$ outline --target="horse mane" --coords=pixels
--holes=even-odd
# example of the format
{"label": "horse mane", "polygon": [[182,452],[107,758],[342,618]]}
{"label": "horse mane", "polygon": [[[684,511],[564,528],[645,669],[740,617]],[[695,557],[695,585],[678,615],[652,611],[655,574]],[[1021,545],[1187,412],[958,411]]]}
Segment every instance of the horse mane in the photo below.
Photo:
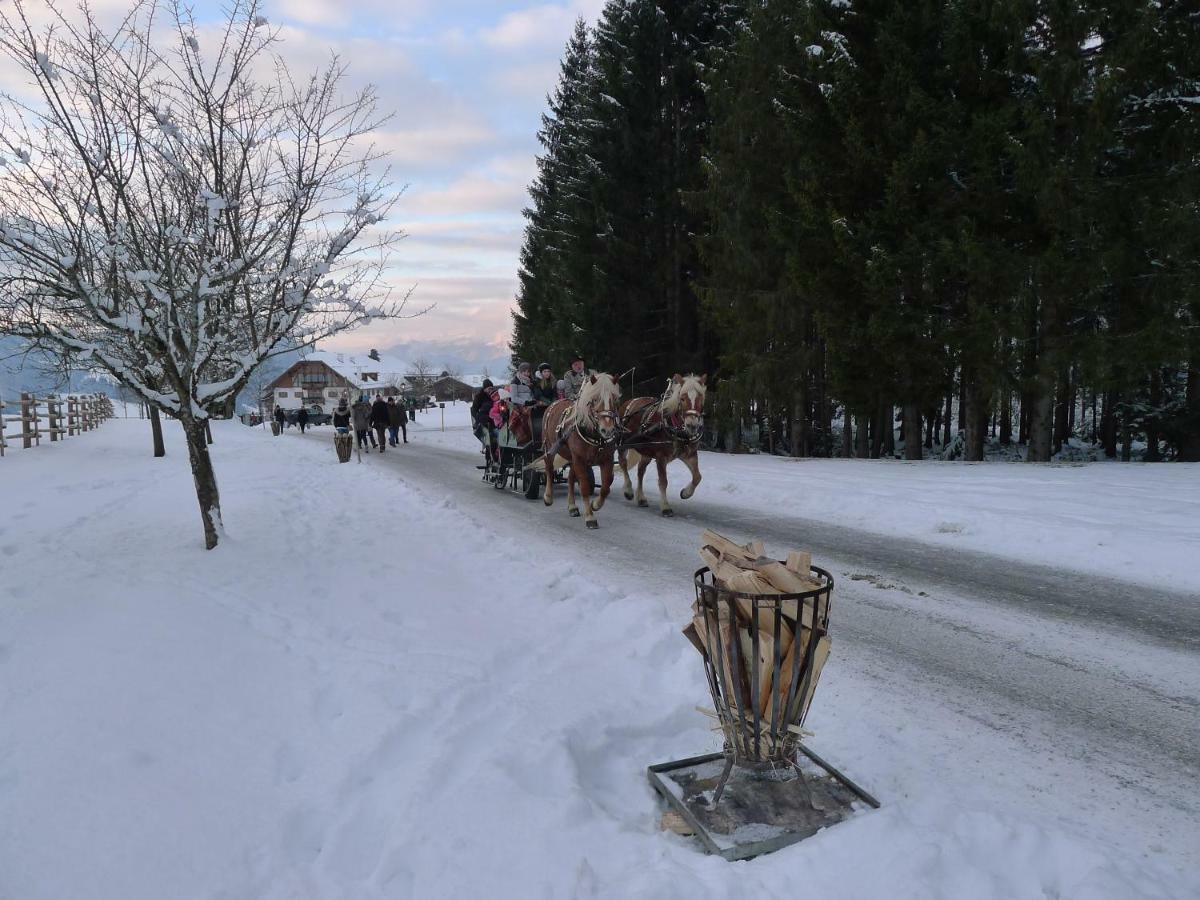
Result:
{"label": "horse mane", "polygon": [[666,414],[674,414],[678,409],[683,396],[688,396],[693,402],[695,408],[702,409],[706,393],[706,386],[700,381],[700,376],[693,374],[688,374],[677,382],[673,380],[669,383],[667,390],[662,399],[662,411]]}
{"label": "horse mane", "polygon": [[608,373],[596,373],[594,381],[590,378],[585,379],[573,409],[574,421],[594,427],[598,425],[594,410],[592,406],[594,401],[599,408],[617,409],[620,393],[620,387]]}

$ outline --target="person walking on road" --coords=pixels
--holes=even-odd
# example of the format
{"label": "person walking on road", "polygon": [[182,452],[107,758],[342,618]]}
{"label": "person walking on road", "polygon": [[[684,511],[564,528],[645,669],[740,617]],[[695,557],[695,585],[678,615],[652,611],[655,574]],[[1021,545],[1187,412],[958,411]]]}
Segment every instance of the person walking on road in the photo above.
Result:
{"label": "person walking on road", "polygon": [[281,432],[286,426],[286,414],[282,406],[276,405],[273,414],[274,419],[278,424]]}
{"label": "person walking on road", "polygon": [[307,408],[302,406],[297,413],[297,423],[302,435],[305,431],[309,420],[309,414]]}
{"label": "person walking on road", "polygon": [[366,395],[361,395],[359,399],[352,407],[352,418],[357,439],[358,449],[368,449],[368,438],[373,442],[370,432],[371,406],[367,401]]}
{"label": "person walking on road", "polygon": [[381,395],[377,396],[371,408],[370,423],[378,438],[378,448],[380,453],[384,452],[387,438],[386,433],[390,420],[388,405]]}
{"label": "person walking on road", "polygon": [[352,414],[346,397],[343,396],[339,401],[339,403],[332,416],[332,423],[338,434],[348,434],[352,423]]}
{"label": "person walking on road", "polygon": [[388,430],[389,444],[394,447],[399,445],[399,432],[406,417],[403,408],[396,403],[395,397],[389,397],[387,401],[388,407],[388,417],[389,421]]}

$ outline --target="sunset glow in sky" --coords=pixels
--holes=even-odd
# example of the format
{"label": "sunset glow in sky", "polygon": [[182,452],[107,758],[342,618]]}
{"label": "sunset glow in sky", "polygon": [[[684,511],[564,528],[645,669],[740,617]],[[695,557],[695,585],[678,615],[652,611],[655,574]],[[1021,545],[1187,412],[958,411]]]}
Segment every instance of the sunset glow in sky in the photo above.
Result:
{"label": "sunset glow in sky", "polygon": [[[390,152],[396,180],[409,186],[392,221],[408,234],[395,253],[392,283],[397,292],[416,285],[413,305],[438,304],[429,315],[397,323],[378,323],[330,343],[347,351],[390,346],[401,341],[494,344],[501,355],[509,333],[527,186],[535,173],[536,135],[547,94],[554,89],[561,53],[577,16],[594,22],[603,0],[537,4],[494,0],[276,0],[266,8],[271,22],[282,27],[280,52],[298,72],[316,68],[334,51],[349,62],[352,83],[373,82],[379,89],[382,109],[396,112],[378,143]],[[219,17],[220,3],[204,0],[195,8],[199,20]]]}

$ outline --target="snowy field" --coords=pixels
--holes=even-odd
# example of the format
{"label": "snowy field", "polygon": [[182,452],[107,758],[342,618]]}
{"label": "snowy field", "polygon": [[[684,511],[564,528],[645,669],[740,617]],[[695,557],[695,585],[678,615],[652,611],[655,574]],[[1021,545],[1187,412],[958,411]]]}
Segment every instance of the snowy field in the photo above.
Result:
{"label": "snowy field", "polygon": [[[833,622],[834,649],[809,721],[814,745],[885,803],[790,849],[741,865],[701,855],[690,842],[658,831],[659,806],[645,779],[645,766],[719,748],[696,705],[708,705],[701,663],[679,632],[692,596],[686,581],[672,595],[637,569],[616,566],[590,534],[567,546],[545,528],[566,512],[506,497],[530,524],[519,530],[405,472],[406,458],[474,447],[459,405],[439,432],[437,412],[421,414],[408,447],[338,467],[324,428],[308,439],[218,422],[213,449],[229,536],[215,553],[205,554],[181,434],[167,426],[168,458],[152,460],[147,422],[115,419],[93,433],[0,462],[0,898],[498,898],[829,897],[1062,898],[1193,897],[1200,893],[1195,819],[1186,804],[1144,810],[1089,792],[1089,773],[1072,746],[1038,756],[1019,733],[989,720],[989,713],[924,697],[877,659],[848,653]],[[705,497],[768,515],[778,503],[862,528],[1111,574],[1197,586],[1197,469],[1182,466],[1055,468],[994,465],[804,462],[704,454]],[[1195,679],[1179,676],[1179,703],[1194,703]],[[857,604],[867,591],[847,583],[838,603]],[[615,529],[619,512],[604,510],[601,529]],[[693,554],[691,533],[679,541],[679,554]]]}

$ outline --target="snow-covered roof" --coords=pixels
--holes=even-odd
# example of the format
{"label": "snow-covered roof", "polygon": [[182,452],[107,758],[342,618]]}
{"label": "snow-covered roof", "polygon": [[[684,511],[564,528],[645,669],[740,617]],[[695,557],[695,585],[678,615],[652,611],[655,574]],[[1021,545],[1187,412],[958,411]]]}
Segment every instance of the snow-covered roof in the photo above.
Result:
{"label": "snow-covered roof", "polygon": [[[381,356],[377,360],[365,354],[350,354],[324,350],[314,350],[304,356],[301,361],[323,363],[357,387],[368,390],[377,389],[385,385],[406,386],[406,374],[410,369],[408,362]],[[365,374],[379,377],[367,379]]]}

